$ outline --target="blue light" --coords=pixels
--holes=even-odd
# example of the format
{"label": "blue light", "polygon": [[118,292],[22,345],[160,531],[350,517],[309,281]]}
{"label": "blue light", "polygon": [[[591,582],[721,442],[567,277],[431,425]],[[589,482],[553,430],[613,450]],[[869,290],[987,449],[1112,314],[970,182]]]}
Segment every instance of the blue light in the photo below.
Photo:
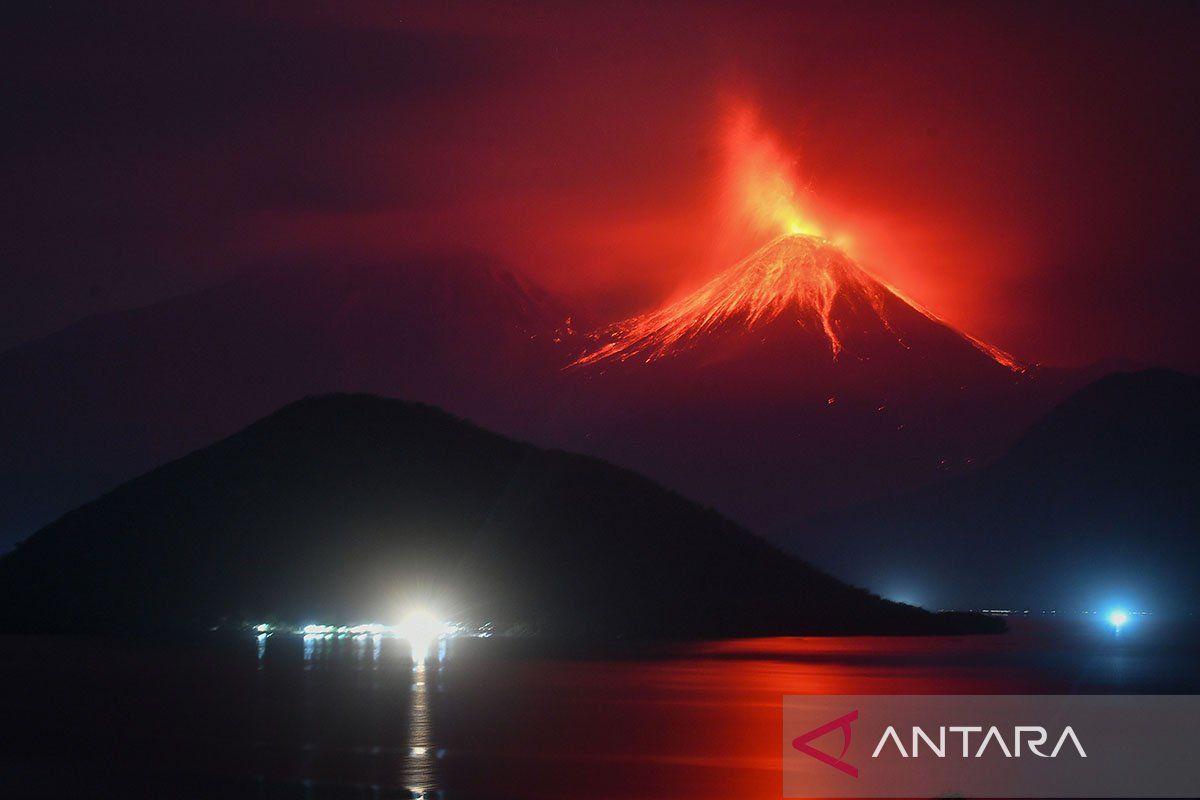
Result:
{"label": "blue light", "polygon": [[1124,609],[1113,609],[1108,616],[1108,620],[1115,629],[1119,629],[1129,621],[1129,615]]}

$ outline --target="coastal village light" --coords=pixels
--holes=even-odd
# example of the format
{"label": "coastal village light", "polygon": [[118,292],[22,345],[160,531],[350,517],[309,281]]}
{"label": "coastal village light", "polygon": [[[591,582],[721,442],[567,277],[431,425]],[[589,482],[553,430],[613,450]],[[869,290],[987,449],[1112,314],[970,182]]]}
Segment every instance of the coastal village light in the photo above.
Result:
{"label": "coastal village light", "polygon": [[424,609],[414,609],[406,614],[396,633],[403,639],[407,640],[411,648],[414,661],[423,661],[431,644],[441,636],[446,627],[434,613]]}

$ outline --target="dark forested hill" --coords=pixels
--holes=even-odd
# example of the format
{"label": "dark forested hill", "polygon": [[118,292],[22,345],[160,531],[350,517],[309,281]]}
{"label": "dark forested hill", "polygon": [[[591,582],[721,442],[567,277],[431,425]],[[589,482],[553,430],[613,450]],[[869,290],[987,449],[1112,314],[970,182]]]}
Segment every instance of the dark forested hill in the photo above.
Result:
{"label": "dark forested hill", "polygon": [[[1112,374],[1076,392],[1036,423],[1005,456],[980,471],[895,501],[868,504],[813,519],[797,538],[805,551],[838,574],[879,587],[893,581],[926,586],[925,601],[955,607],[1030,605],[1071,609],[1092,602],[1116,599],[1146,607],[1190,612],[1200,597],[1195,575],[1200,568],[1200,378],[1166,369]],[[857,543],[852,556],[821,545],[830,541]]]}
{"label": "dark forested hill", "polygon": [[0,562],[0,604],[8,630],[192,630],[220,623],[273,618],[290,621],[387,619],[414,597],[428,596],[457,617],[524,624],[555,634],[702,636],[788,633],[929,632],[987,628],[991,621],[931,615],[844,585],[721,517],[631,472],[591,458],[535,448],[480,429],[432,407],[363,395],[330,395],[300,400],[213,445],[139,477],[47,526]]}

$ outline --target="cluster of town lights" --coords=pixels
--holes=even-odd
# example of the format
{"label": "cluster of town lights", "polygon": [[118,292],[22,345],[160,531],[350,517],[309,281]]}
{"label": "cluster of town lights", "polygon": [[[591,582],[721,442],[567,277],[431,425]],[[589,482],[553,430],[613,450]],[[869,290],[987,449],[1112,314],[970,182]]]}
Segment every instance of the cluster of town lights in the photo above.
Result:
{"label": "cluster of town lights", "polygon": [[[461,635],[470,635],[466,627],[460,623],[442,621],[438,615],[423,609],[409,611],[398,625],[392,625],[376,622],[347,625],[336,625],[313,623],[289,630],[306,637],[364,636],[397,638],[408,642],[414,655],[426,653],[432,644],[443,639]],[[285,626],[278,626],[267,623],[260,623],[253,628],[261,636],[290,629]],[[481,630],[473,634],[486,637],[487,631]]]}

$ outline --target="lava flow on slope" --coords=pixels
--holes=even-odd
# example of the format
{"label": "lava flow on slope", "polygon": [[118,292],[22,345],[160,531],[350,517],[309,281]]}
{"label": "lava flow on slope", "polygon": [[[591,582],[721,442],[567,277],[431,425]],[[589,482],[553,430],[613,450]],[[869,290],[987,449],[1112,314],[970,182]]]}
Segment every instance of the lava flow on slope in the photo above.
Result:
{"label": "lava flow on slope", "polygon": [[835,243],[814,234],[790,233],[780,235],[688,296],[651,312],[620,322],[599,333],[597,346],[574,362],[574,366],[584,366],[612,359],[654,361],[697,345],[709,334],[739,329],[748,333],[781,319],[792,319],[796,325],[821,337],[835,360],[846,350],[854,354],[851,338],[864,331],[886,332],[899,346],[908,347],[902,329],[892,321],[899,305],[950,331],[1002,366],[1019,373],[1025,367],[1010,354],[950,327],[946,322],[864,271]]}

